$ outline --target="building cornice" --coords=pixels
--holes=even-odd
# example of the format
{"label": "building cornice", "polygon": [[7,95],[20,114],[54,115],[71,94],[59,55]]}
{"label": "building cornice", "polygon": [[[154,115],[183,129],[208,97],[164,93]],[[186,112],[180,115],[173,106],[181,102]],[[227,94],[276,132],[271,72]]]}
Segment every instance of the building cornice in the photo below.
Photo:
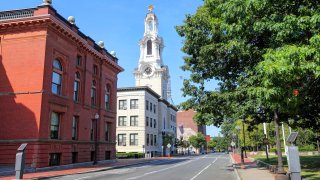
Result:
{"label": "building cornice", "polygon": [[[80,48],[82,48],[95,57],[105,61],[105,63],[113,67],[116,71],[121,72],[125,70],[117,64],[118,59],[110,54],[105,48],[100,47],[89,37],[85,35],[80,31],[79,31],[77,26],[71,24],[54,10],[51,6],[40,6],[37,8],[33,8],[20,10],[0,12],[3,14],[13,14],[12,16],[7,18],[0,18],[0,30],[11,28],[36,26],[36,25],[45,24],[49,25],[57,30],[62,34],[71,39],[78,44]],[[32,15],[20,16],[14,14],[18,14],[19,12],[28,11],[34,11]],[[39,14],[35,14],[36,10],[48,9],[49,13]]]}
{"label": "building cornice", "polygon": [[135,87],[127,87],[119,88],[118,87],[117,92],[125,92],[140,91],[145,91],[149,93],[158,99],[160,98],[160,94],[159,96],[157,93],[147,86],[137,86]]}

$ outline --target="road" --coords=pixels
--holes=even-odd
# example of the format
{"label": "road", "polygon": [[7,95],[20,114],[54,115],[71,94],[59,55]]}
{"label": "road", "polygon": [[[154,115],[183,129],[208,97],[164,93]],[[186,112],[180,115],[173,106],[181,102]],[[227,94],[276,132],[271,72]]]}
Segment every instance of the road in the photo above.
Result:
{"label": "road", "polygon": [[211,179],[224,180],[235,180],[237,179],[235,174],[228,154],[218,153],[209,154],[198,156],[193,156],[178,158],[156,160],[151,162],[122,168],[96,172],[87,173],[83,174],[69,175],[59,177],[51,178],[49,179],[70,180],[103,180],[107,179],[114,180],[180,180],[206,180]]}

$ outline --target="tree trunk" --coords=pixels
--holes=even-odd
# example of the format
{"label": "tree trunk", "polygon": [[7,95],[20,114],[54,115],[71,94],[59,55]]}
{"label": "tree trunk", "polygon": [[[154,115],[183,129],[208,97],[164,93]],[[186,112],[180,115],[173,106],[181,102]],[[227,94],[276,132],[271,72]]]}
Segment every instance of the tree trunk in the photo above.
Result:
{"label": "tree trunk", "polygon": [[317,149],[319,154],[320,152],[320,144],[319,140],[320,138],[319,133],[317,133]]}
{"label": "tree trunk", "polygon": [[276,144],[278,160],[278,167],[277,172],[280,173],[284,173],[283,164],[282,152],[281,149],[280,134],[279,119],[277,110],[274,110],[274,120],[276,136]]}

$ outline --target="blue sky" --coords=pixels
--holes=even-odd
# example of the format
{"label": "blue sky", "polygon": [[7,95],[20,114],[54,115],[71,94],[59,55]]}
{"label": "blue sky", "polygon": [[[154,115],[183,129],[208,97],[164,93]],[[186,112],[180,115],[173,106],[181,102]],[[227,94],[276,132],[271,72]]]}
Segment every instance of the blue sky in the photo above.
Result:
{"label": "blue sky", "polygon": [[[116,51],[119,62],[119,64],[126,70],[118,76],[118,87],[135,86],[135,81],[133,75],[133,69],[138,66],[139,52],[138,40],[143,37],[144,29],[144,18],[148,10],[147,6],[151,4],[155,7],[154,11],[158,18],[159,22],[159,35],[163,37],[165,46],[163,53],[163,58],[164,64],[168,65],[170,70],[171,80],[172,97],[174,104],[178,104],[184,101],[181,90],[182,86],[182,78],[188,78],[188,73],[181,70],[180,68],[183,64],[183,58],[184,54],[181,51],[183,39],[177,34],[174,27],[182,24],[186,14],[194,14],[197,8],[203,4],[203,0],[119,0],[115,1],[111,0],[93,0],[89,1],[69,0],[53,0],[53,6],[62,17],[74,16],[76,20],[76,24],[84,34],[88,35],[97,42],[104,41],[107,51]],[[0,0],[0,11],[35,7],[42,4],[42,0]],[[209,127],[206,134],[217,136],[218,130],[214,127]],[[210,82],[209,87],[215,87],[214,82]]]}

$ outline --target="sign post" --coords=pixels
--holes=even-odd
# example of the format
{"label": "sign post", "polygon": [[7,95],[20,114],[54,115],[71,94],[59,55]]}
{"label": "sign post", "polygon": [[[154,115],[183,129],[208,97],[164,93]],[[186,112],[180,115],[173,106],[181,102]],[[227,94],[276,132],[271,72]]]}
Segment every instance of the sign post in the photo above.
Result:
{"label": "sign post", "polygon": [[235,142],[232,141],[231,144],[230,144],[233,149],[233,154],[235,154],[235,144],[236,146]]}
{"label": "sign post", "polygon": [[171,148],[171,144],[169,144],[171,143],[167,144],[167,148],[169,149],[168,156],[170,158],[171,149],[169,148]]}

